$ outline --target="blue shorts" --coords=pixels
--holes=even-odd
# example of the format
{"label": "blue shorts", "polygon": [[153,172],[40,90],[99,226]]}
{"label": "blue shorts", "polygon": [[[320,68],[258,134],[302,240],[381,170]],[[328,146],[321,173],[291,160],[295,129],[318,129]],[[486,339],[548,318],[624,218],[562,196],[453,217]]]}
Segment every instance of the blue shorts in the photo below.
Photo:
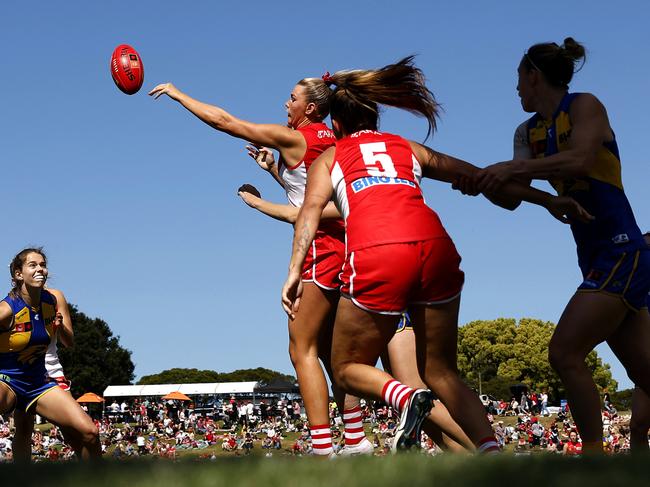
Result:
{"label": "blue shorts", "polygon": [[12,376],[6,374],[6,372],[0,371],[0,383],[9,388],[16,395],[15,409],[24,412],[28,412],[35,404],[38,399],[53,388],[57,387],[57,383],[49,381],[49,379],[45,378],[36,381],[32,380],[28,381]]}
{"label": "blue shorts", "polygon": [[412,330],[412,326],[409,315],[408,313],[403,313],[397,325],[396,332],[394,333],[399,333],[405,330],[406,329]]}
{"label": "blue shorts", "polygon": [[584,280],[578,288],[578,292],[601,292],[620,297],[627,306],[636,311],[646,307],[650,285],[650,249],[644,249],[625,251],[611,249],[601,252],[592,260],[588,270],[583,270]]}

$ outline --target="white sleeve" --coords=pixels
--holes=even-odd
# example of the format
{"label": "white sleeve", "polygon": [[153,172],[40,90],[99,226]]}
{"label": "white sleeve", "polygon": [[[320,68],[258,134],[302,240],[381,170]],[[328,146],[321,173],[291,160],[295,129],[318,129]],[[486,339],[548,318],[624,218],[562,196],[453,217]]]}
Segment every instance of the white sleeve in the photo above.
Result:
{"label": "white sleeve", "polygon": [[514,136],[513,159],[530,159],[532,156],[528,140],[528,133],[527,126],[528,122],[526,121],[519,125],[516,130]]}

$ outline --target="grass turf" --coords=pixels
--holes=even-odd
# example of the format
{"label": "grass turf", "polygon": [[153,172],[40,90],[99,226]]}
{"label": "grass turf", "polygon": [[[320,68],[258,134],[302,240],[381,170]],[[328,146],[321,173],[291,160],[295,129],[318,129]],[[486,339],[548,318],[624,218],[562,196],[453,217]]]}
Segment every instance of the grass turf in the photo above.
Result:
{"label": "grass turf", "polygon": [[211,486],[219,487],[278,486],[286,487],[301,486],[371,486],[375,487],[400,485],[417,486],[443,486],[512,485],[524,479],[533,480],[544,485],[586,485],[592,486],[649,485],[648,456],[628,456],[571,458],[549,455],[522,457],[505,456],[493,457],[459,456],[444,455],[433,457],[417,454],[407,454],[394,457],[318,459],[277,457],[220,458],[210,462],[144,460],[120,462],[107,461],[97,464],[59,463],[45,463],[26,466],[14,465],[0,465],[0,475],[3,485],[42,486],[120,487]]}

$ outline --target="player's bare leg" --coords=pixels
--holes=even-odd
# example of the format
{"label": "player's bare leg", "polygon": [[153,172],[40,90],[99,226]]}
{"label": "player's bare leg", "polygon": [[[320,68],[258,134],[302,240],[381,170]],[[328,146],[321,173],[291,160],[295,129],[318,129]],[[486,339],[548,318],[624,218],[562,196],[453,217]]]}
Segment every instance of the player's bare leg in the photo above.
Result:
{"label": "player's bare leg", "polygon": [[569,405],[583,443],[583,450],[587,453],[602,453],[602,437],[603,431],[600,404],[600,397],[591,373],[585,362],[586,356],[600,343],[612,336],[628,314],[629,310],[620,298],[597,292],[598,293],[576,293],[569,302],[562,315],[549,344],[549,361],[560,377],[566,389]]}
{"label": "player's bare leg", "polygon": [[493,431],[487,420],[485,410],[477,396],[460,378],[457,367],[457,328],[460,297],[448,303],[432,306],[414,306],[409,310],[416,338],[419,375],[446,407],[453,420],[457,423],[472,441],[477,446],[489,438],[493,438]]}
{"label": "player's bare leg", "polygon": [[310,426],[321,426],[329,428],[329,392],[323,369],[319,360],[319,343],[322,333],[327,333],[323,327],[331,326],[338,299],[338,292],[329,292],[323,290],[313,283],[304,283],[304,288],[299,309],[295,314],[295,319],[290,318],[288,323],[290,343],[289,348],[290,357],[296,373],[301,394]]}
{"label": "player's bare leg", "polygon": [[79,458],[85,460],[101,457],[101,448],[98,430],[92,420],[83,410],[70,394],[57,387],[54,387],[38,399],[35,408],[36,413],[47,418],[51,422],[61,427],[68,443],[72,446]]}
{"label": "player's bare leg", "polygon": [[35,416],[32,414],[16,410],[14,412],[14,418],[15,432],[12,445],[13,447],[13,455],[16,463],[27,463],[31,461],[31,453],[32,455],[31,444],[32,434],[34,430],[34,426]]}
{"label": "player's bare leg", "polygon": [[[400,382],[416,389],[428,387],[421,378],[418,371],[416,351],[415,335],[413,329],[405,329],[394,335],[387,347],[387,354],[382,354],[382,361],[384,368]],[[476,447],[453,419],[444,405],[440,401],[436,401],[435,405],[427,419],[423,424],[422,428],[433,441],[443,448],[453,452],[473,451]]]}

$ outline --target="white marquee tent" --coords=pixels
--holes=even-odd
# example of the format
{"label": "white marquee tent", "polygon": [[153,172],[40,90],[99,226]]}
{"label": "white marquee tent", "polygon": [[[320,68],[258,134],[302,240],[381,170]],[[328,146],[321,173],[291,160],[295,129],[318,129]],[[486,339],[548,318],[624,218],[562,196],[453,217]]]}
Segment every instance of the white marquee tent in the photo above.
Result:
{"label": "white marquee tent", "polygon": [[188,396],[197,395],[206,395],[229,394],[244,393],[253,394],[254,390],[259,382],[251,382],[211,383],[177,384],[139,385],[114,385],[109,386],[104,390],[103,397],[122,397],[163,396],[174,391],[178,391]]}

